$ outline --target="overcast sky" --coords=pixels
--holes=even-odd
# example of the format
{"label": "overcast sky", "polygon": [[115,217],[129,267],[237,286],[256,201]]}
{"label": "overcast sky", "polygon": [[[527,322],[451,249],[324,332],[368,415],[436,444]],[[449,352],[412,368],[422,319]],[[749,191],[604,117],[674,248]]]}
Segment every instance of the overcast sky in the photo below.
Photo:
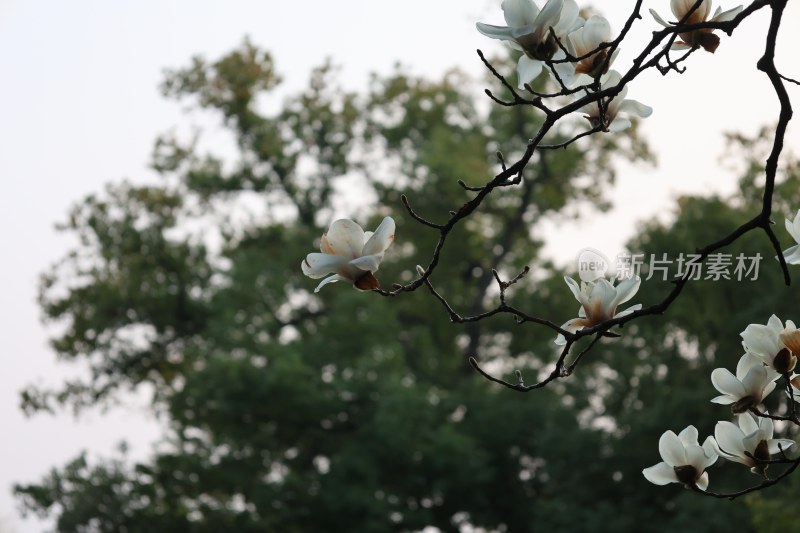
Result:
{"label": "overcast sky", "polygon": [[[161,133],[188,120],[177,104],[163,100],[157,89],[164,68],[184,66],[193,54],[214,58],[241,44],[245,35],[274,54],[287,92],[303,86],[311,68],[329,56],[343,66],[343,81],[348,89],[364,89],[369,71],[388,72],[399,59],[416,73],[434,76],[455,65],[478,77],[482,67],[474,52],[479,47],[490,53],[501,46],[475,32],[474,21],[503,24],[498,0],[407,0],[395,3],[380,0],[232,1],[184,0],[135,2],[0,0],[0,169],[0,235],[4,253],[0,266],[3,292],[0,314],[0,416],[4,429],[0,444],[0,529],[24,533],[42,530],[41,522],[19,519],[9,492],[12,483],[38,480],[47,470],[88,449],[93,456],[108,455],[121,439],[133,444],[132,456],[145,458],[160,431],[158,422],[148,415],[144,399],[131,398],[124,406],[107,413],[91,412],[76,420],[67,413],[25,419],[18,410],[18,391],[28,383],[58,383],[81,369],[58,363],[47,345],[47,331],[40,323],[36,302],[37,277],[69,248],[73,241],[53,228],[73,203],[111,181],[127,178],[136,182],[156,179],[146,166],[154,138]],[[685,75],[663,78],[655,71],[634,82],[627,95],[655,108],[642,130],[659,156],[658,169],[623,168],[615,194],[616,212],[558,228],[558,241],[549,243],[547,252],[565,263],[583,246],[593,246],[614,256],[639,222],[659,213],[668,214],[678,193],[734,190],[736,180],[722,169],[723,131],[753,132],[776,119],[777,105],[765,77],[754,70],[767,20],[766,12],[750,19],[731,39],[725,38],[716,54],[696,53]],[[778,45],[778,63],[787,76],[800,77],[795,53],[800,47],[800,5],[793,1],[786,10],[785,27]],[[615,64],[620,71],[656,25],[645,13]],[[594,2],[619,30],[633,1]],[[669,0],[653,0],[644,4],[668,16]],[[800,149],[798,127],[792,127],[788,148]],[[800,88],[788,88],[797,103]],[[737,4],[725,1],[725,10]]]}

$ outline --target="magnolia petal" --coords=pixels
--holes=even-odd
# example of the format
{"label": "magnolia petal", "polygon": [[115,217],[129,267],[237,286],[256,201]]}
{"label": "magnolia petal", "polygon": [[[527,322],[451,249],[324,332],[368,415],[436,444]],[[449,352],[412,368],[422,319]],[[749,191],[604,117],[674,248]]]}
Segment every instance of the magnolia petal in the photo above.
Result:
{"label": "magnolia petal", "polygon": [[616,313],[616,317],[618,318],[626,316],[635,312],[641,309],[642,309],[642,304],[637,304],[628,308],[623,311]]}
{"label": "magnolia petal", "polygon": [[382,254],[393,243],[395,235],[395,223],[393,218],[386,216],[376,230],[368,239],[364,245],[361,255],[375,255]]}
{"label": "magnolia petal", "polygon": [[691,0],[671,0],[670,4],[671,10],[673,14],[676,18],[681,19],[686,13],[693,3]]}
{"label": "magnolia petal", "polygon": [[698,439],[699,435],[697,429],[692,425],[688,426],[677,435],[685,447],[692,446],[699,446]]}
{"label": "magnolia petal", "polygon": [[327,278],[326,278],[316,287],[314,291],[315,293],[319,292],[322,287],[330,283],[341,281],[350,281],[345,278],[339,275],[333,275]]}
{"label": "magnolia petal", "polygon": [[314,279],[320,278],[330,273],[339,271],[347,262],[347,259],[338,255],[333,255],[322,253],[310,253],[301,264],[302,271],[305,275]]}
{"label": "magnolia petal", "polygon": [[563,0],[563,6],[560,11],[560,15],[557,23],[552,25],[557,36],[565,36],[568,32],[576,30],[575,24],[578,19],[579,12],[579,8],[575,0]]}
{"label": "magnolia petal", "polygon": [[693,48],[693,46],[685,42],[676,40],[677,41],[674,41],[670,48],[673,50],[687,50]]}
{"label": "magnolia petal", "polygon": [[772,439],[774,432],[774,424],[772,420],[765,417],[761,417],[757,423],[758,427],[758,430],[762,431],[764,435],[767,440]]}
{"label": "magnolia petal", "polygon": [[716,22],[724,22],[729,21],[733,19],[743,10],[743,6],[739,6],[730,10],[720,13],[721,8],[718,8],[712,20]]}
{"label": "magnolia petal", "polygon": [[[547,2],[538,15],[535,22],[535,35],[537,39],[547,35],[549,28],[557,25],[562,14],[562,10],[565,6],[564,0],[548,0]],[[577,16],[577,12],[576,10],[575,16]]]}
{"label": "magnolia petal", "polygon": [[756,324],[749,324],[746,328],[740,335],[747,348],[748,351],[758,355],[766,355],[773,357],[779,352],[782,347],[778,336],[779,332],[776,332],[773,328],[768,325]]}
{"label": "magnolia petal", "polygon": [[651,115],[653,111],[651,107],[631,99],[626,99],[619,104],[618,111],[623,111],[640,117],[645,118]]}
{"label": "magnolia petal", "polygon": [[788,219],[785,220],[785,227],[787,231],[792,237],[796,242],[800,243],[800,209],[798,212],[793,221],[791,221]]}
{"label": "magnolia petal", "polygon": [[595,15],[588,19],[584,25],[581,36],[583,41],[582,43],[586,49],[583,53],[587,53],[597,48],[602,43],[610,40],[611,30],[608,20],[601,16]]}
{"label": "magnolia petal", "polygon": [[661,456],[665,463],[671,466],[682,466],[687,465],[686,451],[683,444],[676,434],[673,431],[669,430],[663,434],[659,440],[659,451]]}
{"label": "magnolia petal", "polygon": [[574,86],[580,77],[575,75],[575,64],[570,62],[565,62],[563,63],[557,63],[552,65],[552,69],[564,85],[568,87]]}
{"label": "magnolia petal", "polygon": [[800,245],[794,245],[783,252],[784,258],[787,264],[800,264]]}
{"label": "magnolia petal", "polygon": [[651,8],[649,11],[657,23],[658,23],[665,27],[669,27],[670,26],[655,10]]}
{"label": "magnolia petal", "polygon": [[[745,389],[747,395],[759,396],[759,400],[766,396],[765,387],[769,381],[769,379],[766,368],[763,365],[750,368],[741,383]],[[762,397],[762,391],[764,392]]]}
{"label": "magnolia petal", "polygon": [[365,243],[364,232],[362,228],[352,220],[346,219],[341,219],[333,222],[327,234],[327,240],[330,247],[336,254],[344,257],[350,260],[360,256]]}
{"label": "magnolia petal", "polygon": [[709,477],[707,472],[703,472],[703,474],[697,479],[696,484],[697,488],[703,491],[705,491],[707,488],[709,484]]}
{"label": "magnolia petal", "polygon": [[750,369],[754,366],[762,365],[766,362],[768,365],[770,361],[746,351],[738,361],[736,371],[736,377],[741,381],[747,374]]}
{"label": "magnolia petal", "polygon": [[711,372],[711,380],[714,387],[720,392],[737,399],[745,397],[747,394],[745,387],[729,370],[722,368],[718,368]]}
{"label": "magnolia petal", "polygon": [[732,423],[727,421],[721,421],[716,424],[714,434],[717,443],[720,450],[724,453],[727,458],[732,459],[735,457],[745,457],[744,453],[745,449],[744,442],[745,435],[739,427]]}
{"label": "magnolia petal", "polygon": [[647,480],[654,484],[663,486],[664,485],[675,482],[679,482],[673,467],[664,462],[661,462],[651,467],[643,469],[642,473]]}
{"label": "magnolia petal", "polygon": [[622,117],[616,117],[608,126],[608,131],[614,133],[620,132],[625,130],[631,127],[631,122],[629,119]]}
{"label": "magnolia petal", "polygon": [[[738,425],[743,435],[749,435],[754,433],[762,429],[766,430],[766,427],[762,428],[752,415],[747,412],[745,412],[738,415]],[[764,420],[768,421],[771,423],[770,419],[765,418]],[[770,427],[770,434],[772,430]],[[771,434],[768,436],[771,437]]]}
{"label": "magnolia petal", "polygon": [[[771,328],[778,334],[784,330],[784,326],[781,320],[773,313],[767,323],[767,326]],[[795,328],[793,321],[789,320],[786,323],[787,327]]]}
{"label": "magnolia petal", "polygon": [[[561,328],[572,333],[574,333],[582,329],[586,326],[586,320],[583,318],[576,318],[568,321],[561,326]],[[554,343],[560,346],[566,345],[566,338],[560,333],[555,340]]]}
{"label": "magnolia petal", "polygon": [[623,280],[617,284],[616,291],[616,297],[614,301],[614,307],[628,301],[636,294],[640,287],[641,279],[638,275],[633,277]]}
{"label": "magnolia petal", "polygon": [[617,295],[617,291],[608,280],[601,278],[594,282],[594,286],[589,294],[587,305],[590,309],[594,309],[599,306],[603,315],[609,315],[615,304],[615,300]]}
{"label": "magnolia petal", "polygon": [[[691,9],[695,5],[695,0],[671,0],[671,8],[674,15],[680,21]],[[687,23],[694,23],[706,20],[711,8],[711,4],[709,0],[702,0],[701,3],[686,22]]]}
{"label": "magnolia petal", "polygon": [[532,59],[524,55],[519,58],[517,67],[518,81],[518,89],[524,89],[524,85],[534,80],[541,72],[544,64],[541,61]]}
{"label": "magnolia petal", "polygon": [[573,294],[579,303],[583,304],[584,302],[581,289],[577,282],[573,278],[565,276],[564,279]]}
{"label": "magnolia petal", "polygon": [[742,381],[742,385],[743,385],[748,394],[759,394],[764,391],[769,380],[769,376],[767,373],[767,367],[763,365],[759,366],[755,366],[748,370],[746,375]]}
{"label": "magnolia petal", "polygon": [[503,26],[496,26],[478,22],[476,25],[476,29],[485,36],[490,38],[502,40],[512,40],[513,38],[511,28]]}
{"label": "magnolia petal", "polygon": [[503,10],[505,19],[508,26],[513,28],[528,25],[532,25],[535,21],[539,14],[539,10],[535,3],[530,0],[503,0],[501,6]]}
{"label": "magnolia petal", "polygon": [[712,404],[713,403],[724,405],[728,405],[733,403],[736,401],[732,396],[725,394],[727,395],[721,395],[714,398],[710,400]]}
{"label": "magnolia petal", "polygon": [[382,258],[382,254],[380,255],[368,255],[357,258],[349,262],[349,264],[363,271],[376,272],[378,269]]}
{"label": "magnolia petal", "polygon": [[704,442],[702,447],[706,456],[706,459],[702,466],[702,470],[704,470],[715,463],[719,455],[718,450],[717,444],[715,440],[712,436],[708,436]]}
{"label": "magnolia petal", "polygon": [[796,443],[794,441],[786,439],[773,439],[768,441],[768,450],[771,455],[780,455],[782,450],[786,451]]}
{"label": "magnolia petal", "polygon": [[707,458],[704,449],[700,446],[696,444],[685,447],[687,464],[692,466],[699,472],[703,471]]}

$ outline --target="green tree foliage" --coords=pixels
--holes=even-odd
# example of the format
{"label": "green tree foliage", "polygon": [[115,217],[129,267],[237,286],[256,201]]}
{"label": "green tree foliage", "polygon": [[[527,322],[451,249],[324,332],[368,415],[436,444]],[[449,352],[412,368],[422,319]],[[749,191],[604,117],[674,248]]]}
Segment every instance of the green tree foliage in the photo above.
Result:
{"label": "green tree foliage", "polygon": [[[399,196],[406,193],[417,213],[436,221],[469,197],[456,180],[478,185],[500,169],[494,152],[519,153],[542,119],[534,113],[489,106],[473,82],[455,70],[439,80],[420,79],[401,69],[387,77],[375,77],[366,95],[340,90],[332,64],[314,70],[308,88],[278,104],[274,95],[280,83],[271,55],[247,43],[215,63],[201,59],[167,75],[163,94],[208,111],[220,120],[226,149],[209,150],[203,135],[165,137],[157,141],[152,165],[164,178],[158,186],[114,185],[75,206],[63,228],[80,236],[80,245],[42,279],[41,304],[47,318],[61,325],[51,344],[62,359],[88,360],[92,375],[56,390],[26,389],[22,403],[30,413],[67,406],[80,410],[110,401],[128,389],[148,385],[155,408],[169,415],[170,431],[160,452],[145,463],[132,464],[123,457],[91,465],[82,456],[36,483],[15,488],[26,511],[55,518],[58,531],[418,531],[430,525],[451,532],[466,524],[504,531],[746,530],[749,509],[646,484],[639,471],[658,461],[656,443],[661,432],[694,423],[706,435],[727,412],[711,403],[710,369],[733,365],[740,352],[738,334],[748,322],[765,322],[772,310],[790,317],[790,299],[767,299],[780,280],[765,239],[755,235],[736,244],[749,254],[758,249],[766,259],[758,283],[696,283],[667,316],[630,324],[621,339],[606,339],[573,378],[523,396],[490,384],[471,370],[464,357],[474,355],[499,374],[544,372],[555,356],[550,332],[517,325],[508,315],[455,327],[425,290],[391,299],[336,284],[312,294],[315,282],[301,275],[299,264],[344,204],[357,206],[346,214],[371,228],[388,213],[398,221],[397,239],[378,275],[383,284],[411,279],[415,264],[428,261],[437,236],[404,212]],[[540,258],[540,222],[592,204],[605,209],[616,157],[650,161],[651,156],[634,129],[627,136],[595,135],[565,149],[538,154],[518,187],[501,188],[451,239],[432,281],[455,308],[472,315],[497,299],[491,268],[511,277],[528,264],[535,269],[508,293],[511,300],[560,322],[578,308],[557,272]],[[688,198],[681,200],[671,228],[652,222],[632,244],[632,249],[675,256],[727,232],[754,208],[758,143],[740,138],[751,158],[738,199]],[[780,197],[797,206],[798,165],[792,165]],[[654,302],[669,288],[669,283],[647,282],[636,301]],[[551,139],[559,143],[583,126],[578,118]],[[732,484],[751,474],[738,472],[718,477]]]}

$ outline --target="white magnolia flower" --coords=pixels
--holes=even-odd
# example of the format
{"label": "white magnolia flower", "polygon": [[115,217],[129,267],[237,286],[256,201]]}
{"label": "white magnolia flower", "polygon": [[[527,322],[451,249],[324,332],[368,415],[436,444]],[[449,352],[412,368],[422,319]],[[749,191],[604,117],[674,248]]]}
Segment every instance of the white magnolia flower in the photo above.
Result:
{"label": "white magnolia flower", "polygon": [[[570,320],[562,325],[562,329],[572,332],[576,332],[584,328],[593,326],[610,319],[627,315],[642,308],[641,304],[635,305],[617,314],[617,306],[630,300],[638,291],[641,280],[637,275],[618,283],[616,287],[610,282],[603,278],[590,282],[581,282],[580,287],[575,280],[569,277],[564,278],[566,282],[576,299],[580,302],[579,317]],[[566,340],[563,335],[558,335],[555,341],[556,345],[566,345]]]}
{"label": "white magnolia flower", "polygon": [[713,437],[707,437],[702,446],[698,445],[698,430],[693,426],[688,426],[678,436],[671,430],[664,433],[659,440],[659,451],[663,461],[642,471],[645,478],[656,485],[664,485],[675,482],[690,486],[695,486],[701,490],[706,490],[709,482],[705,469],[714,464],[718,456]]}
{"label": "white magnolia flower", "polygon": [[[720,40],[718,36],[714,34],[712,29],[699,29],[694,31],[679,33],[680,41],[676,40],[672,45],[672,49],[687,49],[697,47],[702,47],[707,51],[713,53],[719,45]],[[666,27],[676,24],[684,18],[695,3],[695,0],[671,0],[671,10],[676,19],[675,23],[669,24],[654,10],[650,8],[650,12],[658,23]],[[696,10],[694,10],[684,23],[684,25],[697,24],[707,21],[711,10],[711,0],[703,0]],[[743,7],[739,6],[723,12],[719,6],[709,21],[714,22],[725,22],[733,19],[742,11]]]}
{"label": "white magnolia flower", "polygon": [[530,82],[540,74],[546,60],[566,57],[550,31],[551,27],[558,39],[567,47],[567,41],[565,37],[583,24],[583,19],[578,17],[579,9],[575,0],[548,0],[544,7],[540,10],[532,0],[504,0],[501,4],[507,26],[497,26],[481,23],[476,24],[478,31],[488,37],[505,41],[513,48],[520,51],[524,54],[519,60],[517,68],[519,88],[524,88],[524,84]]}
{"label": "white magnolia flower", "polygon": [[715,428],[715,436],[720,456],[750,467],[753,473],[763,473],[767,466],[763,461],[769,461],[773,455],[780,453],[781,449],[786,450],[795,444],[793,440],[783,439],[773,439],[774,426],[771,419],[763,417],[757,419],[748,412],[738,415],[738,426],[728,421],[719,421]]}
{"label": "white magnolia flower", "polygon": [[722,394],[712,399],[711,402],[726,405],[731,405],[731,409],[734,414],[739,414],[761,403],[765,397],[773,391],[776,386],[775,382],[780,376],[777,372],[766,366],[761,359],[746,352],[740,359],[734,376],[729,370],[722,368],[715,369],[711,375],[712,384]]}
{"label": "white magnolia flower", "polygon": [[[568,86],[582,85],[591,82],[593,78],[606,73],[619,52],[618,48],[608,59],[608,51],[605,49],[575,63],[556,63],[554,67],[561,80]],[[589,18],[582,27],[567,36],[572,54],[576,58],[581,57],[595,50],[602,44],[611,41],[611,30],[609,22],[603,17],[595,15]]]}
{"label": "white magnolia flower", "polygon": [[326,278],[315,288],[316,293],[326,284],[337,281],[349,281],[359,290],[370,290],[380,287],[373,273],[377,271],[382,260],[384,253],[394,240],[395,222],[391,217],[385,217],[374,233],[364,231],[358,224],[348,219],[337,220],[332,223],[327,233],[322,236],[320,245],[321,253],[310,253],[301,264],[303,273],[312,278],[317,279],[333,272],[333,275]]}
{"label": "white magnolia flower", "polygon": [[783,252],[785,259],[788,264],[800,264],[800,211],[799,209],[793,221],[786,219],[785,222],[785,226],[787,231],[798,244],[789,248]]}
{"label": "white magnolia flower", "polygon": [[[606,108],[604,117],[601,116],[600,102],[593,102],[581,107],[576,111],[585,113],[585,117],[593,127],[603,126],[604,131],[615,132],[623,131],[632,125],[627,117],[618,116],[620,112],[630,115],[636,115],[643,118],[652,115],[652,108],[635,100],[625,99],[627,92],[627,85],[612,99],[604,100]],[[621,75],[616,71],[611,70],[601,85],[602,90],[618,85],[621,80]]]}
{"label": "white magnolia flower", "polygon": [[740,334],[743,340],[742,344],[746,351],[761,359],[766,364],[782,375],[789,373],[795,368],[797,361],[797,354],[800,354],[800,332],[791,320],[787,321],[785,326],[777,316],[772,315],[766,325],[758,324],[751,324]]}

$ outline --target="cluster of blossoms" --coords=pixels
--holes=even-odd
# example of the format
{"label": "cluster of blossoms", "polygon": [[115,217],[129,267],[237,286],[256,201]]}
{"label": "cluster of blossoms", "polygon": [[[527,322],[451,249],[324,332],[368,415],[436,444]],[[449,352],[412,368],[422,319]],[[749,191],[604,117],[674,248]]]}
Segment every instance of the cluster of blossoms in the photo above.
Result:
{"label": "cluster of blossoms", "polygon": [[[622,77],[617,71],[609,70],[619,50],[612,42],[610,22],[602,16],[594,15],[584,20],[575,0],[548,0],[541,10],[533,0],[503,0],[501,5],[507,26],[476,23],[478,31],[488,37],[501,40],[515,50],[522,52],[517,65],[518,86],[522,90],[546,69],[564,90],[582,86],[586,91],[599,78],[601,91],[618,86]],[[605,102],[593,102],[579,109],[589,121],[592,127],[611,132],[624,130],[630,126],[629,118],[618,117],[619,112],[644,118],[652,114],[652,108],[636,101],[625,99],[628,87],[622,87],[616,96]],[[704,0],[694,9],[696,0],[671,0],[671,8],[676,20],[684,25],[706,22],[722,22],[731,20],[743,10],[741,6],[723,12],[719,7],[710,19],[711,0]],[[673,41],[672,49],[701,47],[713,53],[719,45],[720,38],[709,27],[679,33],[680,40]],[[654,20],[666,27],[672,27],[658,13],[651,9]]]}
{"label": "cluster of blossoms", "polygon": [[[700,446],[696,427],[690,425],[678,434],[668,430],[659,439],[659,451],[663,461],[642,471],[646,479],[658,485],[677,482],[694,489],[706,490],[709,483],[706,469],[722,458],[748,466],[753,472],[766,478],[766,469],[776,458],[787,463],[786,452],[796,444],[793,440],[774,438],[773,418],[800,425],[795,405],[800,402],[800,374],[793,373],[800,355],[800,331],[792,321],[783,322],[773,315],[766,324],[750,324],[741,334],[744,353],[738,362],[735,374],[724,368],[716,368],[711,375],[712,385],[721,393],[710,402],[730,406],[736,422],[718,421],[714,431]],[[615,95],[610,98],[593,101],[578,109],[596,130],[615,132],[631,127],[630,116],[646,117],[653,113],[651,108],[634,100],[626,99],[627,89],[619,72],[610,69],[618,53],[617,42],[612,41],[609,21],[599,15],[583,19],[575,0],[550,0],[540,9],[533,0],[502,0],[506,27],[477,23],[477,29],[486,36],[503,41],[522,54],[516,67],[520,89],[530,89],[529,83],[546,70],[563,90],[560,94],[594,94],[598,89]],[[376,290],[380,286],[375,276],[386,251],[394,240],[395,221],[387,216],[374,232],[367,232],[350,219],[335,220],[320,240],[320,253],[309,253],[301,265],[303,273],[312,278],[324,278],[314,292],[330,282],[347,281],[359,290]],[[618,281],[601,278],[579,283],[568,277],[564,279],[580,305],[578,316],[561,325],[562,332],[574,333],[638,311],[642,308],[640,303],[618,312],[616,308],[636,295],[642,281],[637,275]],[[742,6],[722,12],[721,7],[711,16],[711,0],[671,0],[671,8],[677,22],[666,22],[656,11],[650,11],[657,22],[666,27],[730,21],[742,11]],[[672,38],[672,49],[702,49],[714,53],[720,41],[711,28],[695,28]],[[761,406],[780,378],[784,379],[791,416],[773,417]],[[787,264],[800,264],[800,214],[800,210],[793,220],[786,220],[786,229],[797,244],[782,253]],[[561,334],[554,340],[557,345],[567,345],[567,339]]]}
{"label": "cluster of blossoms", "polygon": [[[773,315],[766,324],[749,324],[741,334],[744,353],[738,362],[735,375],[725,368],[716,368],[711,375],[712,385],[721,393],[710,402],[731,406],[731,411],[737,418],[737,424],[727,421],[720,421],[716,424],[713,437],[709,435],[701,448],[697,442],[697,430],[692,426],[687,427],[677,438],[672,431],[665,432],[659,442],[659,449],[663,462],[642,471],[645,478],[657,485],[679,482],[691,488],[706,490],[708,483],[708,474],[704,471],[720,457],[748,466],[753,473],[766,477],[766,470],[773,459],[786,459],[785,452],[795,445],[793,440],[773,438],[774,430],[773,421],[761,406],[765,398],[775,390],[777,379],[784,377],[795,402],[800,402],[799,375],[793,373],[800,350],[800,332],[792,321],[783,322]],[[782,417],[796,423],[796,416]],[[794,414],[793,403],[790,408]]]}

